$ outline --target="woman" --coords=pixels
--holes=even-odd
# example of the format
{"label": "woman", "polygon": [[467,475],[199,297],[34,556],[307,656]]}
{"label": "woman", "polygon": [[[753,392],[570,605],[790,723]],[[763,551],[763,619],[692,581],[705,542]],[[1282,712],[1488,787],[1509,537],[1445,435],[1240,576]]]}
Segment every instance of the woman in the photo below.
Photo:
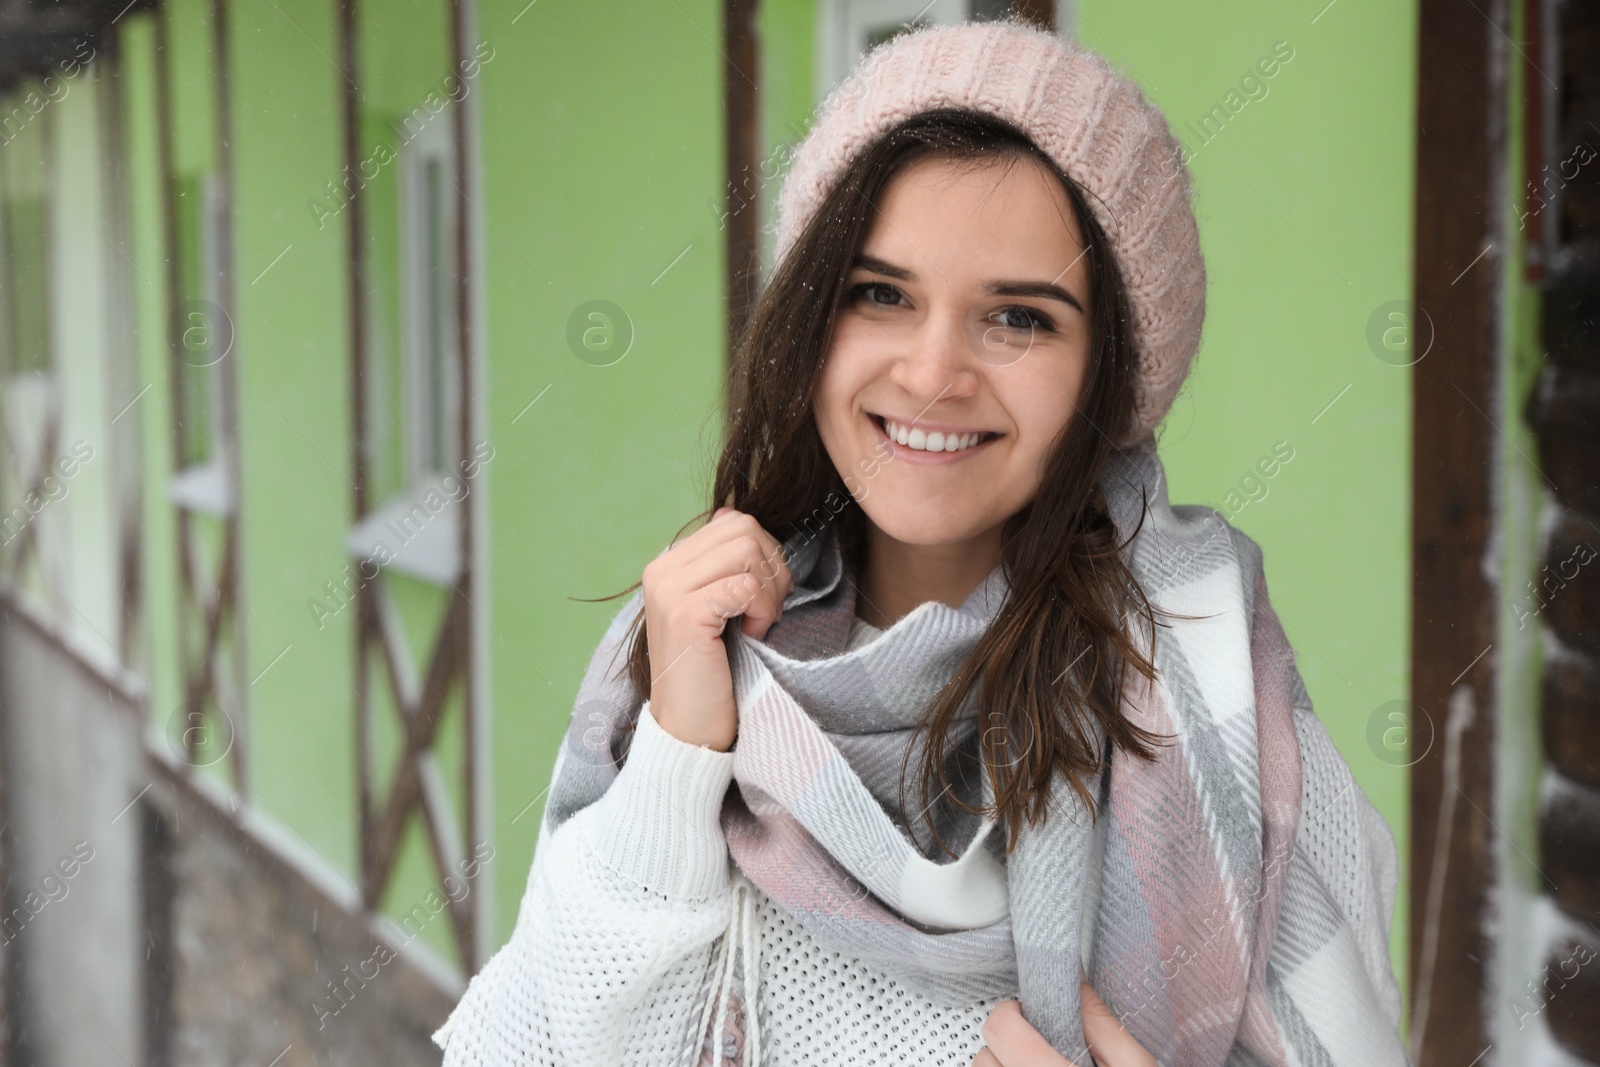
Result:
{"label": "woman", "polygon": [[1209,509],[1169,505],[1152,438],[1198,348],[1205,285],[1186,172],[1164,119],[1100,58],[1051,35],[1009,22],[923,29],[880,45],[826,101],[780,192],[776,264],[736,359],[734,409],[706,523],[654,558],[590,662],[558,764],[513,940],[486,965],[438,1036],[448,1064],[944,1064],[1015,1067],[1171,1064],[1400,1064],[1399,1000],[1386,949],[1396,870],[1393,842],[1316,720],[1267,597],[1258,548]]}

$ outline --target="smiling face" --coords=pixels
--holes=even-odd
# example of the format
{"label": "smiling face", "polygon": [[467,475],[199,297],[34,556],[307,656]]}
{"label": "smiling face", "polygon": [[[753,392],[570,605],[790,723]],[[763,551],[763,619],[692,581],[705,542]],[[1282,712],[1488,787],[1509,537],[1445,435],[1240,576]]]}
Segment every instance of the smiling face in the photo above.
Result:
{"label": "smiling face", "polygon": [[871,534],[909,545],[956,546],[997,540],[1000,525],[1035,498],[1047,458],[1081,401],[1090,359],[1090,271],[1070,201],[1058,178],[1034,158],[975,163],[930,156],[914,161],[890,180],[849,276],[818,386],[814,411],[821,442],[870,522]]}

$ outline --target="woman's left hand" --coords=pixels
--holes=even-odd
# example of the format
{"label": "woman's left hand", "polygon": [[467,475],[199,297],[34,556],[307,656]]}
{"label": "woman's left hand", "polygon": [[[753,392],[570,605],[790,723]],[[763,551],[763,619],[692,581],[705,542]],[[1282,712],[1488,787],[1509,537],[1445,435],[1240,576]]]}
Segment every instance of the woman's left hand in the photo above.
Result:
{"label": "woman's left hand", "polygon": [[[981,1028],[986,1047],[979,1051],[972,1062],[972,1067],[1073,1067],[1070,1061],[1054,1050],[1042,1036],[1023,1017],[1019,1002],[1008,999],[997,1004]],[[1086,1043],[1098,1067],[1157,1067],[1156,1061],[1122,1026],[1087,982],[1081,984],[1082,1015]]]}

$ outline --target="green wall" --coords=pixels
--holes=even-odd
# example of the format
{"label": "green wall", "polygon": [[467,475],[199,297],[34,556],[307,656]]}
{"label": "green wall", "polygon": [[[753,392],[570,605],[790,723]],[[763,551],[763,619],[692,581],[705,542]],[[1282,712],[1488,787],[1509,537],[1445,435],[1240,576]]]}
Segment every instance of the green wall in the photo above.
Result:
{"label": "green wall", "polygon": [[339,581],[346,563],[341,542],[352,521],[346,229],[337,225],[319,229],[306,201],[343,172],[341,75],[328,58],[338,54],[333,5],[325,0],[280,0],[268,5],[229,3],[228,45],[234,152],[234,282],[242,465],[244,570],[242,600],[247,619],[252,804],[288,825],[352,880],[356,871],[353,687],[353,610],[319,622],[307,606],[328,580]]}
{"label": "green wall", "polygon": [[[362,187],[368,306],[368,412],[372,429],[368,508],[381,505],[403,487],[399,448],[404,432],[399,402],[398,159],[401,120],[442,85],[450,70],[447,4],[434,0],[357,7],[358,158],[378,160],[375,176],[346,176],[343,142],[343,76],[329,58],[339,54],[333,3],[304,0],[293,5],[234,5],[230,34],[236,125],[237,256],[247,568],[246,580],[252,684],[252,757],[256,802],[297,830],[353,883],[358,881],[354,694],[355,610],[344,591],[353,572],[342,545],[352,522],[349,228],[347,180]],[[419,675],[425,674],[444,599],[443,590],[392,573],[385,577]],[[392,916],[407,914],[438,886],[419,823],[413,812],[381,908]],[[400,747],[399,714],[389,694],[383,660],[370,653],[375,805],[381,813]],[[459,690],[435,734],[437,762],[458,819],[464,813]],[[423,925],[420,938],[448,960],[456,959],[453,935],[442,917]]]}
{"label": "green wall", "polygon": [[[724,348],[722,232],[706,201],[720,197],[723,184],[721,6],[709,0],[640,5],[623,14],[609,5],[527,5],[526,0],[485,0],[478,33],[497,53],[482,75],[483,204],[488,306],[487,426],[496,454],[490,469],[490,554],[495,869],[501,937],[509,934],[527,877],[546,787],[583,670],[621,600],[586,605],[568,598],[608,596],[629,586],[708,496],[708,465],[721,428],[717,408]],[[632,326],[632,346],[620,360],[605,367],[579,359],[567,342],[568,320],[580,306],[598,299],[618,305]],[[589,358],[600,363],[615,357],[616,349]]]}

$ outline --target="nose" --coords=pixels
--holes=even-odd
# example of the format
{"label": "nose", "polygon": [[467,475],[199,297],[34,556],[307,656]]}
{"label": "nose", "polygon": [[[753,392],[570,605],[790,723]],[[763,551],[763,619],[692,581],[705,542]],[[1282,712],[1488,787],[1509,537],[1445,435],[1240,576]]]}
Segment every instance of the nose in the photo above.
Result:
{"label": "nose", "polygon": [[976,393],[979,382],[972,345],[966,326],[955,315],[929,314],[911,338],[907,350],[891,369],[890,380],[913,398],[930,405],[937,401],[970,397]]}

